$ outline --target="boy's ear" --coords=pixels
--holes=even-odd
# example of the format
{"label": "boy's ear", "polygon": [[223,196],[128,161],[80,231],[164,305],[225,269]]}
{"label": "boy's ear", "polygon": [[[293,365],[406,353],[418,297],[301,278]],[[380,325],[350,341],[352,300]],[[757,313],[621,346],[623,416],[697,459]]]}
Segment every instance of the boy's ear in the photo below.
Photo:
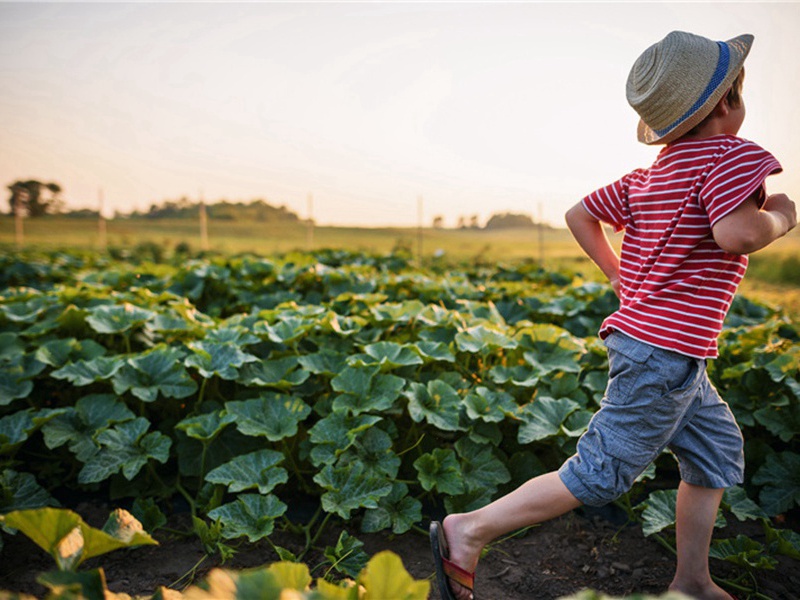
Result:
{"label": "boy's ear", "polygon": [[715,116],[722,117],[727,116],[731,109],[729,99],[730,90],[728,90],[719,101],[715,107],[712,112]]}

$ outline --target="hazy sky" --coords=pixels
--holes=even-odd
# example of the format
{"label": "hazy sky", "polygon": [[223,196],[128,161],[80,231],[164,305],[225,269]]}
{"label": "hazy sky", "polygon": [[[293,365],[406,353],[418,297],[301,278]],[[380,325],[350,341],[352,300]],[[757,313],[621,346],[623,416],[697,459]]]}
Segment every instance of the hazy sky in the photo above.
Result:
{"label": "hazy sky", "polygon": [[[220,3],[0,3],[0,184],[31,178],[61,183],[68,206],[96,208],[101,187],[107,211],[146,209],[154,202],[202,195],[207,201],[264,199],[308,217],[307,196],[313,194],[313,216],[319,224],[417,225],[417,197],[422,196],[426,225],[438,214],[452,227],[460,216],[479,215],[482,222],[496,211],[524,212],[561,226],[565,210],[590,191],[652,161],[657,151],[635,140],[636,115],[625,101],[625,82],[632,63],[643,50],[675,28],[725,40],[746,32],[755,34],[744,90],[748,114],[740,134],[765,146],[783,163],[786,173],[769,179],[768,188],[800,199],[800,3]],[[5,189],[0,196],[0,207],[7,209]]]}

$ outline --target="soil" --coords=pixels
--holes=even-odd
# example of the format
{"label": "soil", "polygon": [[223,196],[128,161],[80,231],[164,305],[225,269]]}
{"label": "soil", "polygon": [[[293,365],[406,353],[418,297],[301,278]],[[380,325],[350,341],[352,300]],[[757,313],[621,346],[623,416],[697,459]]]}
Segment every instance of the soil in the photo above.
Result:
{"label": "soil", "polygon": [[[476,577],[476,597],[485,600],[551,600],[589,588],[615,596],[637,593],[660,594],[665,592],[673,574],[674,557],[654,540],[643,537],[639,525],[627,525],[613,513],[580,509],[567,515],[531,529],[523,534],[492,546],[479,565]],[[197,564],[196,576],[199,580],[213,567],[221,566],[218,555],[202,560],[205,554],[197,536],[180,537],[158,530],[153,535],[161,544],[119,551],[85,562],[80,569],[104,568],[109,590],[148,597],[160,586],[186,587],[192,570]],[[46,589],[35,581],[38,574],[53,568],[52,559],[20,533],[14,536],[4,535],[4,548],[0,557],[0,590],[21,592],[43,598]],[[416,579],[431,578],[431,600],[439,599],[427,535],[414,532],[399,536],[360,533],[354,526],[351,533],[365,543],[365,551],[371,556],[382,550],[391,550],[401,557],[406,568]],[[798,599],[800,575],[795,561],[787,559],[774,571],[758,571],[755,578],[760,596],[778,600]],[[238,569],[260,566],[279,560],[272,546],[265,541],[255,544],[243,544],[224,567]],[[721,538],[731,538],[741,533],[763,543],[763,532],[757,523],[731,522],[716,533]],[[110,511],[109,507],[83,504],[74,509],[92,526],[101,527]],[[286,532],[276,531],[271,539],[275,544],[296,553],[301,551],[302,539]],[[735,578],[739,570],[728,563],[712,560],[712,572],[718,577]],[[313,567],[324,562],[322,555],[308,555],[303,562]],[[188,517],[179,515],[170,526],[188,528]],[[331,529],[329,539],[322,539],[318,546],[334,545],[338,532]],[[314,577],[322,576],[327,566],[311,572]],[[738,591],[741,600],[748,596]]]}

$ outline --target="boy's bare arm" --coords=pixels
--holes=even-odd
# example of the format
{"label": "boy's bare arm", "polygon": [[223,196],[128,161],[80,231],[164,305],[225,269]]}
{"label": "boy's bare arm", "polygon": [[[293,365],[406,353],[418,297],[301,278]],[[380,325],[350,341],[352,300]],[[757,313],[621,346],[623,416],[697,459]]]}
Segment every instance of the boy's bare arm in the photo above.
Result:
{"label": "boy's bare arm", "polygon": [[583,204],[579,202],[566,213],[566,222],[574,237],[584,251],[602,271],[612,284],[615,292],[619,295],[620,291],[619,282],[619,258],[610,243],[601,223],[587,211]]}
{"label": "boy's bare arm", "polygon": [[736,254],[746,254],[760,250],[785,234],[797,225],[797,217],[795,203],[784,194],[774,194],[769,196],[760,210],[755,196],[751,196],[738,207],[717,222],[712,229],[714,240],[725,251]]}

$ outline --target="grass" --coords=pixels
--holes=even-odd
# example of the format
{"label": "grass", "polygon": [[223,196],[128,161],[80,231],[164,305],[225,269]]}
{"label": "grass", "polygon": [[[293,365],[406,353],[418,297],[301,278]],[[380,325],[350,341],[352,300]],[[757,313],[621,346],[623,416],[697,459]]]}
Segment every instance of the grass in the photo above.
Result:
{"label": "grass", "polygon": [[[602,280],[602,274],[583,254],[566,229],[544,229],[541,234],[535,229],[495,230],[472,230],[385,228],[378,229],[327,227],[315,227],[311,235],[306,226],[300,223],[211,220],[208,227],[210,250],[223,253],[253,252],[266,255],[318,248],[337,248],[374,253],[384,253],[404,249],[427,260],[437,256],[442,260],[454,263],[465,261],[499,262],[538,261],[546,268],[556,270],[564,268],[582,273],[587,279]],[[741,292],[751,298],[782,308],[795,318],[800,317],[800,232],[795,231],[752,256],[748,275],[742,285]],[[133,249],[138,245],[147,243],[159,245],[168,253],[180,244],[188,244],[192,250],[200,250],[200,235],[197,223],[190,220],[117,219],[106,222],[107,246]],[[101,247],[97,222],[89,219],[70,219],[62,217],[45,217],[38,219],[26,219],[24,223],[24,245],[47,250],[70,248],[95,249]],[[0,245],[13,248],[15,244],[14,220],[7,216],[0,216]],[[622,236],[614,235],[611,241],[618,246]]]}

